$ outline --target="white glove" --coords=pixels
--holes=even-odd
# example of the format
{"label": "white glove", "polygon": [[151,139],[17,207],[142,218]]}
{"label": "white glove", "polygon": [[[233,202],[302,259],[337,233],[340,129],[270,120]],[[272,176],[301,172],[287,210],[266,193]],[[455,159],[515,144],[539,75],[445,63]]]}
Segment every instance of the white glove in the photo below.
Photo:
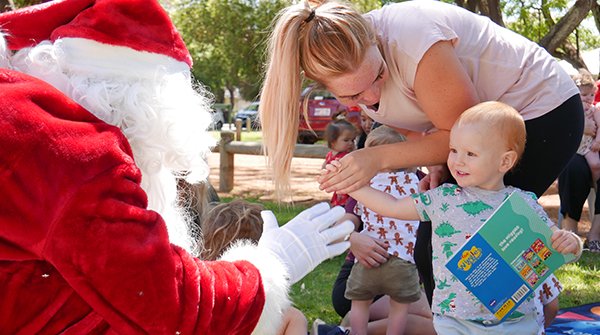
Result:
{"label": "white glove", "polygon": [[262,211],[261,215],[264,221],[263,232],[258,244],[259,248],[265,248],[281,259],[284,264],[288,267],[290,284],[297,282],[324,260],[339,255],[350,247],[350,242],[346,241],[328,245],[330,243],[345,236],[354,230],[354,224],[347,220],[336,227],[325,229],[343,217],[345,210],[339,206],[329,210],[329,204],[324,202],[303,211],[297,216],[281,227],[278,226],[277,219],[271,211]]}

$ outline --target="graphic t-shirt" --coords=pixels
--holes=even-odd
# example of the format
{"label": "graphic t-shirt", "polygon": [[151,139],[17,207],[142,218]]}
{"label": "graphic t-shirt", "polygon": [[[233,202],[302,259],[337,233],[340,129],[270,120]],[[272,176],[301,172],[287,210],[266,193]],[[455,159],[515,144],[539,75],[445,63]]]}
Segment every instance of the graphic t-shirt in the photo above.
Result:
{"label": "graphic t-shirt", "polygon": [[[518,192],[533,209],[551,226],[552,223],[543,209],[537,202],[537,198],[534,193],[524,191],[510,186],[498,191],[491,191],[473,187],[462,187],[452,184],[445,184],[437,188],[423,193],[412,195],[422,221],[432,220],[432,227],[433,271],[436,286],[434,290],[432,306],[432,312],[466,320],[497,320],[495,316],[444,266],[450,258],[485,222],[511,193]],[[517,309],[513,316],[532,313],[535,309],[534,296],[529,296]]]}

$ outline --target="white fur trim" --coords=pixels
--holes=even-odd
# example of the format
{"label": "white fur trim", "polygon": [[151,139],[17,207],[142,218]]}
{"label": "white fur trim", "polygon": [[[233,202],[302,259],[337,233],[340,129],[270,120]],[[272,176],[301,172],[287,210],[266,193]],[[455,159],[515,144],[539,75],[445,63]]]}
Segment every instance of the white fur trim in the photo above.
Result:
{"label": "white fur trim", "polygon": [[156,74],[157,66],[163,66],[167,74],[179,73],[183,72],[189,74],[190,70],[187,63],[178,61],[165,55],[135,50],[131,48],[100,43],[93,40],[81,38],[63,38],[56,41],[68,56],[68,71],[82,71],[88,73],[97,73],[121,75],[130,75],[134,73],[142,77],[153,78]]}
{"label": "white fur trim", "polygon": [[282,320],[284,311],[292,306],[288,294],[290,284],[287,279],[287,269],[280,259],[263,248],[259,248],[254,244],[246,240],[241,240],[224,253],[221,259],[226,261],[247,260],[257,267],[261,275],[265,294],[265,304],[261,316],[257,325],[252,334],[259,335],[272,335],[276,334]]}

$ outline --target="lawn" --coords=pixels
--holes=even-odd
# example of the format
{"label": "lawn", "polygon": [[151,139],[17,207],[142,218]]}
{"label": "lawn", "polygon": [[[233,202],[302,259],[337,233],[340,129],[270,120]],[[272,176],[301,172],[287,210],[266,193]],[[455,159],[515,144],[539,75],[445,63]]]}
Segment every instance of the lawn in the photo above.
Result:
{"label": "lawn", "polygon": [[[331,291],[338,272],[345,258],[344,254],[325,261],[300,281],[292,286],[290,294],[295,306],[303,312],[308,320],[309,328],[317,317],[326,322],[339,325],[341,319],[334,310],[331,301]],[[565,265],[554,273],[565,288],[559,297],[560,308],[567,308],[600,301],[600,255],[584,252],[581,258],[575,263]],[[287,222],[307,207],[301,205],[291,206],[280,206],[272,202],[259,201],[255,199],[246,199],[252,202],[260,202],[268,209],[273,211],[280,224]],[[231,198],[221,198],[223,202],[231,201]]]}

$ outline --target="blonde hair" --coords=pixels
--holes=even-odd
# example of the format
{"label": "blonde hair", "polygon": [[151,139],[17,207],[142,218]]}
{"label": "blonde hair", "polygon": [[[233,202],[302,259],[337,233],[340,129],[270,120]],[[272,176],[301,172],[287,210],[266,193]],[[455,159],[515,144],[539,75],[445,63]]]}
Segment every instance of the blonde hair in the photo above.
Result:
{"label": "blonde hair", "polygon": [[578,87],[579,88],[596,88],[595,80],[594,80],[593,76],[587,69],[583,68],[579,68],[578,70],[578,74],[572,76],[573,79]]}
{"label": "blonde hair", "polygon": [[203,217],[201,225],[202,233],[204,237],[204,249],[200,254],[200,258],[204,260],[217,260],[228,247],[238,240],[243,239],[248,239],[257,244],[263,230],[263,222],[260,212],[266,209],[262,204],[254,203],[239,199],[235,199],[229,203],[212,203],[210,208]]}
{"label": "blonde hair", "polygon": [[372,130],[367,137],[365,143],[365,147],[373,147],[382,145],[395,143],[406,142],[407,138],[402,134],[395,130],[387,126],[383,125]]}
{"label": "blonde hair", "polygon": [[[402,134],[394,129],[384,125],[381,125],[371,131],[367,136],[365,143],[365,148],[372,147],[389,144],[405,142],[407,141],[407,138]],[[401,171],[412,172],[416,174],[417,168],[414,167],[410,168],[388,169],[388,171],[396,172]]]}
{"label": "blonde hair", "polygon": [[489,129],[487,136],[495,136],[504,140],[506,149],[511,150],[516,152],[518,156],[515,165],[522,155],[525,148],[526,138],[526,130],[524,120],[517,110],[505,103],[492,101],[477,104],[463,112],[456,121],[452,129],[468,124],[482,124]]}
{"label": "blonde hair", "polygon": [[[280,198],[290,192],[290,170],[294,147],[297,138],[300,113],[299,103],[304,71],[305,76],[314,80],[321,86],[320,79],[344,74],[355,70],[362,62],[369,47],[377,43],[376,36],[368,21],[351,5],[336,1],[326,1],[305,0],[280,11],[274,21],[275,25],[270,37],[266,73],[261,94],[261,103],[259,109],[263,132],[263,145],[268,156],[268,163],[272,168],[276,194]],[[304,115],[307,119],[307,100],[304,104]]]}

